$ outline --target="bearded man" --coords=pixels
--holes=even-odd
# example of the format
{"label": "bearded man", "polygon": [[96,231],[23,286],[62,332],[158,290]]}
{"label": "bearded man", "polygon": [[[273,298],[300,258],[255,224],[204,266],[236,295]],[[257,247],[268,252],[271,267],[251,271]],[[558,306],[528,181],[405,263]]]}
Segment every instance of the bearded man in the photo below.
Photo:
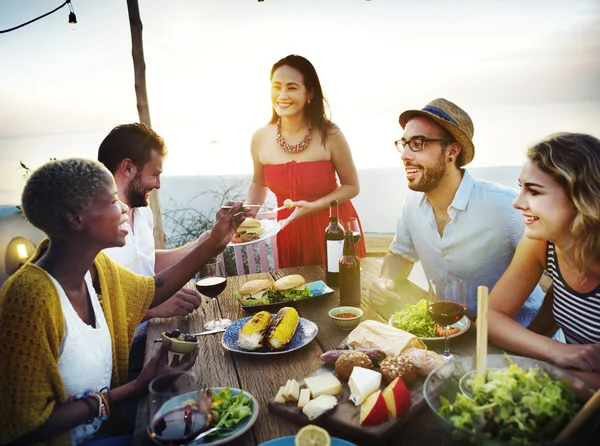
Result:
{"label": "bearded man", "polygon": [[[395,143],[405,167],[409,191],[398,221],[396,234],[382,266],[381,277],[372,283],[369,298],[371,304],[385,317],[405,306],[396,290],[401,281],[406,280],[415,262],[420,261],[428,280],[437,283],[455,278],[462,279],[467,301],[467,315],[474,318],[477,313],[477,286],[486,285],[490,291],[509,265],[524,230],[524,218],[511,204],[517,196],[517,191],[494,183],[476,180],[463,167],[474,159],[473,130],[472,120],[464,110],[446,99],[439,98],[432,101],[422,109],[405,111],[399,117],[399,122],[404,131],[402,138]],[[538,286],[514,319],[526,327],[535,316],[543,299],[543,292]]]}

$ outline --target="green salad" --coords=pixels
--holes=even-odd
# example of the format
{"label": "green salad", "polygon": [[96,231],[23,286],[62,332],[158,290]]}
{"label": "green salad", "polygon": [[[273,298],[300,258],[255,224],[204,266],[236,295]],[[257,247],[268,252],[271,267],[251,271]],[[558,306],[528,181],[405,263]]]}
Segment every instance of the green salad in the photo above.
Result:
{"label": "green salad", "polygon": [[217,392],[213,392],[211,411],[212,416],[211,427],[219,427],[230,428],[234,427],[247,417],[249,417],[252,413],[251,407],[252,403],[252,398],[245,397],[242,390],[238,395],[232,395],[229,388],[225,388]]}
{"label": "green salad", "polygon": [[489,370],[487,382],[483,377],[478,376],[474,378],[472,386],[472,399],[460,393],[452,404],[446,397],[440,397],[441,405],[439,413],[457,427],[492,438],[516,444],[534,444],[555,439],[562,429],[574,416],[580,407],[575,400],[575,393],[566,381],[554,381],[541,367],[537,366],[526,371],[513,362],[507,369]]}
{"label": "green salad", "polygon": [[395,312],[392,318],[392,324],[395,327],[413,334],[419,337],[435,337],[435,322],[432,320],[427,311],[428,301],[424,299],[422,299],[413,305],[407,305],[403,310]]}

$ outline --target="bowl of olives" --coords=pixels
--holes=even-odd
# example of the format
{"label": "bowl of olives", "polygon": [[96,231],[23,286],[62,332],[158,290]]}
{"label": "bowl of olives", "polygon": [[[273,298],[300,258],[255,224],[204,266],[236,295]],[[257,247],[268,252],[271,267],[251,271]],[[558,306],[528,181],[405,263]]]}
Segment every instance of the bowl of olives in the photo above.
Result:
{"label": "bowl of olives", "polygon": [[175,329],[174,330],[163,332],[162,335],[163,340],[167,339],[171,341],[170,351],[174,353],[185,354],[193,352],[196,347],[198,343],[198,337],[190,334],[183,333],[179,330]]}

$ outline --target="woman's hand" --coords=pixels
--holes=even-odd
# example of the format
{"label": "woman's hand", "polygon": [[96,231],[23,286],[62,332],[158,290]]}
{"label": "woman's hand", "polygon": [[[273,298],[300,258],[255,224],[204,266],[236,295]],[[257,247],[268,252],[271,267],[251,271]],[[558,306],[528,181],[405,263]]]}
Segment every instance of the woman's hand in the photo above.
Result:
{"label": "woman's hand", "polygon": [[280,221],[281,226],[282,230],[284,228],[293,221],[304,217],[318,210],[314,202],[310,202],[302,200],[293,202],[293,205],[295,208],[288,218]]}
{"label": "woman's hand", "polygon": [[146,391],[150,382],[157,377],[188,370],[194,365],[198,354],[198,347],[191,353],[185,355],[180,359],[179,355],[174,356],[170,365],[168,362],[168,354],[171,343],[169,339],[164,339],[159,350],[144,367],[139,375],[136,379],[142,390]]}
{"label": "woman's hand", "polygon": [[577,345],[573,344],[562,344],[552,353],[550,360],[560,367],[580,370],[586,372],[600,372],[600,344],[596,343],[597,344],[581,344]]}

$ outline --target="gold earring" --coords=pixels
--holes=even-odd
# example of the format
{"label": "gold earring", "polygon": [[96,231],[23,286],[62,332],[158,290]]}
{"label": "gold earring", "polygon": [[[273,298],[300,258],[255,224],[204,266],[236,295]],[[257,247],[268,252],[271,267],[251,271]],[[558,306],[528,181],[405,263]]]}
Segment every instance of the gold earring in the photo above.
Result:
{"label": "gold earring", "polygon": [[451,157],[449,157],[449,162],[452,162],[453,158]]}

